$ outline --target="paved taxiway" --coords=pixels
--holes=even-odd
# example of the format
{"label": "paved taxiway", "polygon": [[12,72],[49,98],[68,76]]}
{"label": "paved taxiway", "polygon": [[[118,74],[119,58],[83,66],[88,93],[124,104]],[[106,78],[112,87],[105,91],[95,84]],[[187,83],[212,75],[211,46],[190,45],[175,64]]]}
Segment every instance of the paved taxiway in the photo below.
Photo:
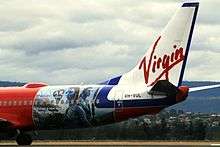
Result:
{"label": "paved taxiway", "polygon": [[[32,144],[32,146],[220,146],[220,142],[207,142],[209,141],[203,142],[186,142],[184,141],[176,142],[152,141],[34,141]],[[16,146],[16,142],[12,141],[1,141],[0,144],[0,146]]]}

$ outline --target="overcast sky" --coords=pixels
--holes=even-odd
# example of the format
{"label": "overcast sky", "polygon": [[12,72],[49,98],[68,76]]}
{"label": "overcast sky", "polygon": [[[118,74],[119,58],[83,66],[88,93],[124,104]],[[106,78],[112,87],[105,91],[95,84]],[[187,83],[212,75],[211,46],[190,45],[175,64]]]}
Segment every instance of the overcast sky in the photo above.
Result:
{"label": "overcast sky", "polygon": [[[64,0],[60,1],[48,0],[5,0],[0,2],[0,80],[21,81],[25,82],[32,81],[39,81],[51,84],[66,84],[95,83],[122,74],[132,68],[137,62],[163,28],[180,5],[181,0],[82,0]],[[220,22],[219,11],[220,0],[200,0],[200,6],[197,23],[195,27],[192,44],[184,79],[187,80],[220,81]]]}

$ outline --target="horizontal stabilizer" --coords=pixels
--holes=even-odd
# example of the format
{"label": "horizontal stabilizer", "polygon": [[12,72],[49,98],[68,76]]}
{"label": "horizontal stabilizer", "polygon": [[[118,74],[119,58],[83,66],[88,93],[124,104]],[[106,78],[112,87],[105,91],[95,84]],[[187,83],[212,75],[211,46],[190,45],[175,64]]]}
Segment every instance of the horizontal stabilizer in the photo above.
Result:
{"label": "horizontal stabilizer", "polygon": [[203,86],[197,87],[193,87],[189,89],[189,92],[192,92],[204,90],[215,88],[216,88],[220,87],[220,84],[215,85]]}

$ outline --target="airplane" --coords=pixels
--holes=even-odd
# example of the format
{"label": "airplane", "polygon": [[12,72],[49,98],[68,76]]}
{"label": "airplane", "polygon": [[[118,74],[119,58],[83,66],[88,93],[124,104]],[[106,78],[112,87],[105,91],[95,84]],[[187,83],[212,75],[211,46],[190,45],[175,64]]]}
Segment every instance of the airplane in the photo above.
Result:
{"label": "airplane", "polygon": [[182,85],[183,77],[192,38],[195,23],[199,6],[199,2],[185,2],[180,7],[162,32],[156,39],[144,55],[138,62],[136,66],[128,72],[100,83],[92,85],[70,85],[50,86],[44,83],[28,83],[21,87],[0,87],[0,130],[10,136],[16,137],[16,141],[18,145],[30,145],[32,142],[32,137],[27,133],[30,131],[47,130],[70,129],[90,127],[94,127],[118,122],[148,114],[156,114],[165,108],[183,101],[187,98],[189,92],[219,87],[220,85],[215,85],[191,88]]}

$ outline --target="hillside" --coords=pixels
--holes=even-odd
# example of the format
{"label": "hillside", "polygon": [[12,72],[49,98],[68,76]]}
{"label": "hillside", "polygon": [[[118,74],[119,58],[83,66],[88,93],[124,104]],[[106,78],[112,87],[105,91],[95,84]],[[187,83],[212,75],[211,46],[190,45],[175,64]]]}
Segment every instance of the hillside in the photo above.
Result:
{"label": "hillside", "polygon": [[[220,113],[220,88],[214,88],[212,89],[195,92],[190,93],[187,99],[183,102],[179,104],[173,106],[169,108],[180,109],[186,111],[194,112],[211,113]],[[191,87],[203,86],[216,84],[220,84],[219,82],[186,82],[182,83]]]}
{"label": "hillside", "polygon": [[19,82],[16,82],[4,81],[0,81],[0,87],[4,87],[17,86],[22,86],[26,83]]}

